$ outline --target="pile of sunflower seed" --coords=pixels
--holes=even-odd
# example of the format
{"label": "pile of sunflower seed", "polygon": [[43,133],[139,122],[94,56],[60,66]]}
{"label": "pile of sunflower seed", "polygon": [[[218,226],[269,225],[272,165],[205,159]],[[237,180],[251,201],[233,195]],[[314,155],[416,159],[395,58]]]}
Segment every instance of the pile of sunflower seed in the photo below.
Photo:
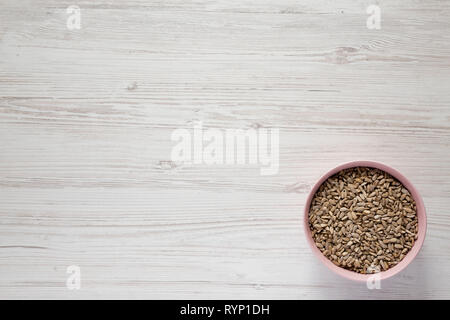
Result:
{"label": "pile of sunflower seed", "polygon": [[384,271],[396,265],[402,260],[412,247],[417,239],[418,225],[415,202],[409,191],[397,180],[386,172],[373,168],[357,167],[343,170],[329,178],[322,184],[312,199],[309,212],[309,225],[313,239],[321,252],[337,266],[363,274]]}

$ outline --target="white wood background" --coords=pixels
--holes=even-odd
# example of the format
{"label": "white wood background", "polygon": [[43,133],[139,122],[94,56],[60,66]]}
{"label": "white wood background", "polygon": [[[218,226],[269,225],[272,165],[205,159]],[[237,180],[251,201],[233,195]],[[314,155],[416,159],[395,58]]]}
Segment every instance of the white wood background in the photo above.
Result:
{"label": "white wood background", "polygon": [[[260,0],[210,0],[44,1],[0,0],[0,298],[152,298],[295,299],[450,298],[450,1]],[[340,163],[357,159],[379,160],[393,166],[406,175],[420,190],[427,208],[429,223],[425,245],[416,260],[402,273],[382,283],[382,290],[368,290],[365,285],[342,279],[328,271],[309,251],[302,228],[302,211],[308,191],[321,174]],[[191,127],[194,121],[202,121],[205,127],[230,128],[272,127],[280,129],[280,169],[277,175],[261,176],[257,166],[191,166],[170,162],[172,130]],[[366,29],[367,5],[376,3],[381,7],[381,30]],[[80,291],[66,289],[66,267],[77,264],[82,271]],[[81,30],[66,29],[66,7],[76,4],[81,7]]]}

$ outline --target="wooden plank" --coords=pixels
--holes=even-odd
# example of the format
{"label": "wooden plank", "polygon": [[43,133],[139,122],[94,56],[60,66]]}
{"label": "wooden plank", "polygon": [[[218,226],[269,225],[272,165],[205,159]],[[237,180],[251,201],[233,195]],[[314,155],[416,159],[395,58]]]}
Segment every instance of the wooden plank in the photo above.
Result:
{"label": "wooden plank", "polygon": [[[368,1],[192,1],[80,1],[82,29],[69,31],[66,26],[68,1],[0,1],[0,298],[256,298],[362,298],[450,298],[450,214],[450,143],[450,38],[449,3],[441,1],[417,1],[379,2],[382,14],[381,30],[368,30],[366,25]],[[302,212],[308,191],[321,174],[337,164],[356,159],[372,159],[390,164],[405,174],[419,188],[428,210],[429,226],[425,246],[415,261],[403,273],[382,283],[382,290],[368,290],[364,284],[355,284],[331,274],[311,255],[302,230]],[[257,165],[191,165],[171,161],[172,131],[181,128],[191,129],[200,121],[204,128],[230,129],[276,128],[280,130],[279,173],[263,177]],[[71,265],[81,266],[82,282],[80,291],[66,289],[66,268]]]}

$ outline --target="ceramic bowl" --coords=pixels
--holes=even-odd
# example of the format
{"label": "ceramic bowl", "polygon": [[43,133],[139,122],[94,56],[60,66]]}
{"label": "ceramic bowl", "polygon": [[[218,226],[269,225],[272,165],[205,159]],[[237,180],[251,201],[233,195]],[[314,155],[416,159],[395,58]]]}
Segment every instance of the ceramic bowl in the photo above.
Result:
{"label": "ceramic bowl", "polygon": [[371,274],[362,274],[339,267],[332,263],[329,259],[325,257],[317,247],[312,237],[308,222],[308,218],[310,205],[314,195],[325,180],[342,170],[355,167],[366,167],[377,168],[390,174],[403,184],[410,192],[416,203],[418,222],[418,237],[413,247],[407,254],[398,264],[391,268],[378,274],[380,280],[386,279],[398,273],[408,266],[414,259],[421,248],[425,238],[427,224],[426,213],[423,201],[418,191],[407,178],[395,169],[387,165],[378,162],[370,161],[354,161],[342,164],[329,171],[317,181],[311,190],[307,198],[304,211],[304,229],[307,241],[315,255],[331,270],[337,274],[346,278],[357,281],[367,281]]}

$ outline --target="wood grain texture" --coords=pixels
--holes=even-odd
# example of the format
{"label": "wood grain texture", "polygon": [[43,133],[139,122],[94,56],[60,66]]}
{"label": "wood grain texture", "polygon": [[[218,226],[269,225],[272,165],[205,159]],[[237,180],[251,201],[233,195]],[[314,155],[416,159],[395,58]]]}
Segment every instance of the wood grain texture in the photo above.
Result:
{"label": "wood grain texture", "polygon": [[[366,8],[372,1],[217,0],[117,1],[0,1],[0,298],[152,298],[297,299],[312,298],[365,299],[450,298],[450,19],[450,1],[378,1],[382,15],[381,30],[366,29]],[[379,160],[399,169],[417,186],[425,201],[429,224],[425,245],[415,261],[402,273],[382,283],[382,290],[368,290],[365,285],[348,281],[332,274],[313,257],[303,235],[301,217],[308,190],[321,174],[340,163],[357,159]],[[198,120],[207,128],[240,128],[263,127],[280,128],[280,167],[278,175],[261,176],[258,167],[186,165],[170,161],[172,131],[178,128],[190,128]],[[66,8],[74,3],[81,7],[81,29],[71,31],[66,28]],[[82,289],[69,291],[65,286],[68,265],[81,266]]]}

